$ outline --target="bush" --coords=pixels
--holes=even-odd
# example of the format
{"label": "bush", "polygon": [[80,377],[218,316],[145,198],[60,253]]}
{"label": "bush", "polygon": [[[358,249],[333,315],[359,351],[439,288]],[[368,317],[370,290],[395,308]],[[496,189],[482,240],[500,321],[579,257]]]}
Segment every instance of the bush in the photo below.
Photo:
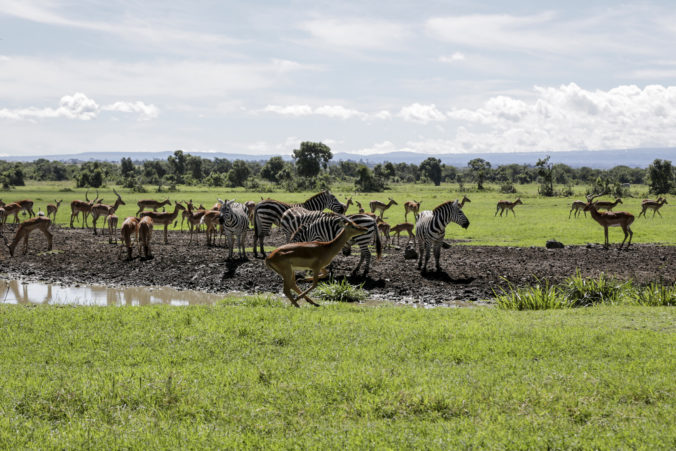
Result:
{"label": "bush", "polygon": [[501,294],[494,293],[499,308],[510,310],[536,310],[559,309],[567,307],[566,301],[561,289],[556,286],[551,285],[546,280],[543,286],[538,279],[538,283],[532,287],[518,289],[508,282],[509,291],[500,287]]}
{"label": "bush", "polygon": [[676,286],[667,286],[659,285],[653,282],[636,293],[636,303],[640,305],[651,306],[676,306]]}
{"label": "bush", "polygon": [[367,298],[367,294],[365,290],[363,290],[363,283],[356,287],[349,284],[345,278],[339,282],[332,281],[327,283],[325,282],[318,285],[316,289],[317,296],[321,299],[329,301],[340,302],[359,302],[363,301]]}
{"label": "bush", "polygon": [[499,191],[502,193],[507,194],[512,194],[517,192],[516,188],[514,186],[511,182],[507,182],[501,186]]}
{"label": "bush", "polygon": [[578,307],[589,306],[599,304],[618,304],[631,290],[631,282],[621,282],[611,278],[609,279],[602,273],[598,279],[583,278],[578,270],[575,276],[569,278],[566,283],[565,294],[567,301],[571,307]]}

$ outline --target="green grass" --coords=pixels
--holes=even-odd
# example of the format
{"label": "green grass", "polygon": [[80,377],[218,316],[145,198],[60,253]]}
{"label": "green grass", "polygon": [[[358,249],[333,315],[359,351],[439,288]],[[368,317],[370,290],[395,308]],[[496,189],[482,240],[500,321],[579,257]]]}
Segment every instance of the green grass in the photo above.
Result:
{"label": "green grass", "polygon": [[[386,220],[393,225],[404,221],[404,202],[411,199],[422,200],[422,209],[431,209],[445,201],[460,198],[466,193],[472,202],[465,205],[464,211],[471,223],[469,228],[465,230],[454,224],[447,226],[446,238],[478,245],[524,246],[543,246],[548,239],[555,238],[567,245],[578,245],[603,242],[603,229],[588,215],[569,219],[570,204],[575,199],[584,199],[585,186],[575,187],[575,196],[570,198],[542,198],[537,195],[537,185],[517,185],[518,193],[514,195],[505,195],[498,192],[496,186],[488,186],[489,191],[479,192],[459,191],[457,184],[445,184],[439,185],[392,185],[392,190],[381,193],[355,193],[348,187],[337,187],[332,190],[343,203],[348,195],[359,201],[368,211],[368,202],[375,199],[386,201],[389,196],[399,203],[385,212]],[[195,204],[203,203],[206,207],[211,207],[219,197],[244,201],[270,197],[289,202],[301,202],[315,193],[247,192],[242,189],[221,189],[180,186],[178,193],[154,193],[149,186],[149,193],[134,193],[128,190],[118,189],[127,204],[118,210],[118,216],[123,217],[135,214],[137,210],[136,201],[142,198],[162,199],[168,195],[171,200],[185,200],[192,199]],[[6,202],[30,197],[36,201],[36,206],[46,210],[46,204],[58,199],[65,199],[57,216],[57,223],[68,224],[70,216],[70,200],[84,199],[85,189],[72,189],[72,182],[64,183],[33,183],[9,192],[0,192],[0,198]],[[676,221],[676,198],[668,196],[669,203],[661,209],[662,218],[637,218],[632,227],[634,234],[633,243],[655,243],[676,245],[676,237],[673,226]],[[647,186],[634,186],[632,191],[636,197],[624,199],[624,203],[617,209],[629,211],[638,217],[640,201],[647,193]],[[496,204],[499,199],[515,199],[519,195],[524,203],[515,207],[516,218],[510,213],[508,217],[495,216]],[[624,236],[620,228],[610,228],[610,240],[613,245],[619,244]],[[99,190],[106,202],[112,203],[115,197],[110,188]],[[355,207],[351,207],[348,213],[356,213]],[[410,214],[408,220],[414,222]]]}
{"label": "green grass", "polygon": [[0,306],[0,449],[80,449],[456,449],[461,448],[506,449],[580,448],[589,449],[673,449],[676,445],[674,397],[676,393],[675,309],[660,307],[608,307],[520,312],[491,309],[416,309],[396,307],[367,308],[339,303],[316,308],[296,309],[261,298],[250,302],[227,302],[217,306],[174,308],[165,305],[134,308]]}

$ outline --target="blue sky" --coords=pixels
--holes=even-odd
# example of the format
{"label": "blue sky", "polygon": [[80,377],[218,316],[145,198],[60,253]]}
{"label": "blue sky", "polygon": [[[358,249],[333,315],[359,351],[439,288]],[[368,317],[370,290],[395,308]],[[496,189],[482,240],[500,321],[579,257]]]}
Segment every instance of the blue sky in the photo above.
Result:
{"label": "blue sky", "polygon": [[336,152],[374,153],[400,150],[427,153],[453,153],[588,150],[676,146],[676,10],[672,2],[558,1],[477,2],[473,1],[247,1],[59,1],[0,0],[0,155],[75,153],[90,151],[211,151],[257,154],[289,154],[302,141],[323,141]]}

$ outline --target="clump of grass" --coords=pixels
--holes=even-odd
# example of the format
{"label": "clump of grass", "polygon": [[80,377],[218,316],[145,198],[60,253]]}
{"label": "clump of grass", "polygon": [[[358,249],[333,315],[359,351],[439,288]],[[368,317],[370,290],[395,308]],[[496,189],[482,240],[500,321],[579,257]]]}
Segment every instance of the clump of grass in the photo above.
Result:
{"label": "clump of grass", "polygon": [[620,303],[633,291],[631,282],[622,282],[615,279],[606,277],[603,273],[596,279],[582,277],[579,270],[577,270],[575,276],[569,277],[565,284],[564,294],[570,307],[581,307],[602,304],[616,304]]}
{"label": "clump of grass", "polygon": [[343,279],[339,282],[324,282],[318,285],[315,291],[320,299],[337,302],[359,302],[363,301],[367,298],[367,294],[363,288],[363,283],[358,286],[354,286],[348,283],[346,279]]}
{"label": "clump of grass", "polygon": [[282,307],[286,305],[283,300],[278,297],[271,294],[258,294],[260,295],[246,296],[228,297],[218,302],[217,305],[222,306],[260,307]]}
{"label": "clump of grass", "polygon": [[508,281],[508,290],[500,287],[501,294],[494,293],[498,307],[502,309],[513,310],[533,310],[560,309],[568,307],[565,297],[561,289],[555,285],[550,285],[548,280],[543,285],[538,278],[538,282],[535,286],[524,288],[516,288]]}
{"label": "clump of grass", "polygon": [[676,286],[670,286],[660,285],[652,281],[652,283],[640,290],[637,290],[635,298],[636,303],[640,305],[651,306],[676,306]]}

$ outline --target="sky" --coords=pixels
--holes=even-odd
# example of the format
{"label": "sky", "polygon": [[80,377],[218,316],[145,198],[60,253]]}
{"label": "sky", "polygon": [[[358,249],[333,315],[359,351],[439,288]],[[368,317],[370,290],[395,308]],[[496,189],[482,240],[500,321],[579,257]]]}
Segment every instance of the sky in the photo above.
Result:
{"label": "sky", "polygon": [[359,1],[122,1],[0,0],[0,156],[37,155],[113,151],[173,151],[289,155],[303,141],[324,142],[335,152],[372,153],[411,151],[425,154],[586,150],[676,147],[676,10],[672,1],[622,2],[614,1],[421,1],[417,0]]}

